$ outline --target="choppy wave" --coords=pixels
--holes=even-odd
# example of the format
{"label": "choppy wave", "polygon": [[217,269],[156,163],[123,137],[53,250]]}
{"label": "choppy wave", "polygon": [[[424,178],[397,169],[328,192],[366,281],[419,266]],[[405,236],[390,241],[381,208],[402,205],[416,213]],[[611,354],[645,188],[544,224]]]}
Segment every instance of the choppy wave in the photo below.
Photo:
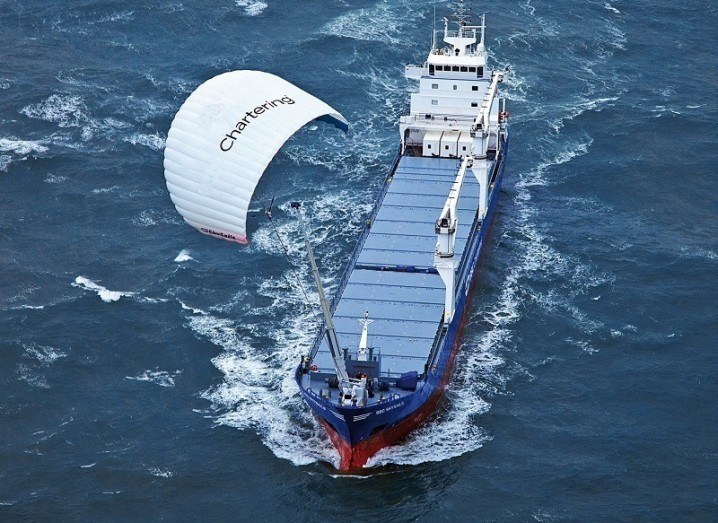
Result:
{"label": "choppy wave", "polygon": [[179,254],[175,257],[174,262],[179,263],[183,263],[188,261],[192,261],[194,259],[191,255],[190,251],[187,249],[182,249]]}
{"label": "choppy wave", "polygon": [[169,371],[153,370],[146,370],[138,376],[126,376],[126,379],[130,380],[154,383],[162,387],[166,387],[170,388],[175,386],[175,378],[183,372],[181,370],[177,370],[173,373],[167,372]]}
{"label": "choppy wave", "polygon": [[123,22],[130,21],[134,19],[134,11],[124,10],[126,11],[116,11],[99,19],[98,22],[101,23],[116,22],[120,21]]}
{"label": "choppy wave", "polygon": [[164,210],[147,209],[143,211],[138,215],[132,219],[133,225],[140,227],[151,227],[160,224],[178,224],[182,223],[180,218],[178,218],[176,214],[169,209],[162,209]]}
{"label": "choppy wave", "polygon": [[188,321],[191,329],[223,349],[223,353],[213,359],[213,363],[224,375],[223,383],[205,392],[203,396],[211,402],[214,410],[222,411],[215,418],[217,423],[256,432],[277,457],[287,459],[297,465],[305,465],[319,460],[337,462],[338,456],[318,425],[304,407],[298,395],[292,372],[301,354],[306,351],[312,340],[312,316],[300,315],[287,322],[287,327],[270,330],[275,343],[273,347],[257,348],[243,337],[239,337],[231,321],[209,314],[191,316]]}
{"label": "choppy wave", "polygon": [[124,137],[123,140],[134,145],[142,145],[156,151],[160,151],[164,150],[166,138],[157,133],[150,134],[138,133],[134,133]]}
{"label": "choppy wave", "polygon": [[9,165],[14,162],[26,160],[30,155],[34,156],[48,152],[48,147],[36,141],[22,140],[14,138],[0,138],[0,171],[6,171]]}
{"label": "choppy wave", "polygon": [[124,291],[113,291],[83,276],[77,276],[72,285],[88,291],[95,292],[104,302],[109,303],[118,301],[123,297],[127,297],[136,295],[136,292]]}
{"label": "choppy wave", "polygon": [[79,126],[88,120],[87,107],[81,96],[73,95],[53,94],[44,101],[29,105],[19,111],[27,117],[43,120],[49,122],[56,123],[61,127],[75,127]]}
{"label": "choppy wave", "polygon": [[376,42],[396,46],[407,46],[409,41],[401,35],[405,30],[415,30],[417,23],[424,18],[422,10],[408,7],[404,2],[391,2],[383,1],[373,6],[353,10],[334,19],[324,25],[320,30],[322,34],[359,40]]}
{"label": "choppy wave", "polygon": [[24,351],[23,356],[25,362],[18,364],[17,371],[19,379],[34,387],[45,389],[51,388],[45,374],[45,370],[59,359],[67,357],[66,353],[55,347],[33,343],[22,344]]}
{"label": "choppy wave", "polygon": [[161,478],[172,478],[176,474],[170,470],[165,468],[157,467],[152,467],[146,470],[153,476]]}
{"label": "choppy wave", "polygon": [[46,183],[55,184],[60,184],[65,182],[69,179],[66,176],[49,173],[48,173],[45,177],[43,181]]}
{"label": "choppy wave", "polygon": [[257,16],[263,13],[268,6],[268,4],[264,2],[256,0],[235,0],[235,4],[239,7],[243,9],[244,13],[249,16]]}
{"label": "choppy wave", "polygon": [[20,140],[12,138],[0,138],[0,151],[7,152],[12,152],[19,155],[27,155],[33,153],[42,153],[47,152],[48,148],[40,143],[34,141]]}

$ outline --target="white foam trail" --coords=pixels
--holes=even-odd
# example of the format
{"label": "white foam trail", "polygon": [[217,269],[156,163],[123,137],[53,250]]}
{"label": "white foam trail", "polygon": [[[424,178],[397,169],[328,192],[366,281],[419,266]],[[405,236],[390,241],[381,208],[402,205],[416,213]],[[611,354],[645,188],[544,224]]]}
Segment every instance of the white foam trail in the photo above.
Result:
{"label": "white foam trail", "polygon": [[[32,386],[49,390],[50,386],[44,373],[45,369],[58,360],[67,356],[65,353],[58,349],[50,346],[41,345],[34,343],[30,343],[22,345],[25,350],[23,356],[28,363],[20,363],[17,368],[17,372],[19,379]],[[42,440],[52,438],[53,434]]]}
{"label": "white foam trail", "polygon": [[0,151],[5,152],[11,152],[20,155],[27,155],[33,153],[44,153],[48,151],[47,147],[39,143],[34,141],[20,140],[12,138],[0,138]]}
{"label": "white foam trail", "polygon": [[186,304],[180,300],[178,298],[178,301],[180,304],[183,310],[186,310],[191,312],[194,314],[204,315],[208,315],[209,313],[200,309],[192,307]]}
{"label": "white foam trail", "polygon": [[145,370],[142,374],[132,377],[127,375],[125,379],[154,383],[162,387],[166,387],[170,388],[175,386],[175,378],[183,372],[181,370],[177,370],[173,373],[169,373],[168,371],[152,370]]}
{"label": "white foam trail", "polygon": [[268,4],[264,2],[255,0],[235,0],[237,7],[243,8],[245,14],[249,16],[257,16],[263,13],[263,12],[268,6]]}
{"label": "white foam trail", "polygon": [[[585,141],[571,142],[565,143],[562,149],[558,151],[551,151],[556,156],[542,161],[528,173],[520,178],[516,185],[520,188],[527,188],[533,186],[543,186],[551,184],[546,177],[547,172],[554,167],[569,162],[573,159],[587,153],[594,140],[589,137],[584,137]],[[521,192],[519,198],[530,198],[530,194],[526,192]],[[528,212],[525,208],[523,212]]]}
{"label": "white foam trail", "polygon": [[47,152],[48,148],[38,142],[33,141],[21,140],[14,138],[0,138],[0,153],[11,153],[9,154],[0,154],[0,171],[7,171],[8,166],[15,161],[24,161],[31,155],[35,156]]}
{"label": "white foam trail", "polygon": [[55,184],[59,184],[64,182],[68,180],[66,176],[52,174],[48,174],[44,179],[43,181],[47,183]]}
{"label": "white foam trail", "polygon": [[593,99],[581,98],[570,103],[570,105],[562,108],[565,113],[550,121],[549,124],[555,133],[559,133],[564,126],[566,122],[572,120],[588,111],[593,111],[600,112],[602,109],[616,105],[613,103],[619,99],[618,95],[613,97],[601,97]]}
{"label": "white foam trail", "polygon": [[58,349],[50,346],[40,345],[33,343],[28,344],[23,344],[25,351],[24,356],[35,360],[45,366],[47,366],[61,358],[68,356]]}
{"label": "white foam trail", "polygon": [[140,227],[152,227],[161,224],[181,224],[182,222],[175,211],[168,209],[159,210],[147,209],[142,211],[139,215],[132,219],[133,225]]}
{"label": "white foam trail", "polygon": [[163,478],[172,478],[175,474],[170,470],[157,467],[147,469],[150,474],[156,477]]}
{"label": "white foam trail", "polygon": [[20,110],[21,113],[29,117],[56,123],[61,127],[77,127],[88,120],[87,112],[87,108],[81,96],[54,94],[42,102],[29,105]]}
{"label": "white foam trail", "polygon": [[[190,328],[226,350],[212,361],[225,376],[223,383],[205,392],[202,396],[211,401],[215,409],[226,410],[216,419],[218,423],[256,432],[277,457],[289,460],[296,465],[305,465],[319,460],[336,462],[338,457],[322,430],[304,407],[297,393],[293,372],[302,350],[306,351],[310,344],[312,330],[310,325],[305,333],[300,329],[292,330],[296,325],[297,319],[286,321],[288,327],[284,332],[285,338],[280,334],[281,328],[269,331],[279,342],[275,347],[258,349],[238,337],[231,321],[212,316],[194,316],[190,318]],[[312,320],[304,318],[298,318],[300,322]]]}
{"label": "white foam trail", "polygon": [[93,195],[94,194],[104,194],[112,192],[120,188],[119,186],[111,186],[113,187],[103,188],[97,188],[92,190]]}
{"label": "white foam trail", "polygon": [[374,6],[353,10],[325,24],[319,31],[323,34],[360,40],[378,42],[382,44],[390,44],[394,46],[409,46],[409,41],[402,37],[402,31],[415,30],[417,24],[424,19],[423,9],[410,8],[402,2],[381,2]]}
{"label": "white foam trail", "polygon": [[165,138],[158,133],[151,134],[133,133],[132,135],[123,137],[123,140],[134,145],[141,145],[156,151],[162,151],[165,147]]}
{"label": "white foam trail", "polygon": [[121,21],[130,21],[134,19],[134,11],[122,11],[118,12],[114,12],[98,20],[99,23],[116,22]]}
{"label": "white foam trail", "polygon": [[134,296],[137,293],[126,291],[115,291],[109,290],[103,286],[102,286],[83,276],[77,276],[72,286],[81,288],[85,290],[97,292],[96,293],[104,302],[108,303],[115,302],[124,297]]}

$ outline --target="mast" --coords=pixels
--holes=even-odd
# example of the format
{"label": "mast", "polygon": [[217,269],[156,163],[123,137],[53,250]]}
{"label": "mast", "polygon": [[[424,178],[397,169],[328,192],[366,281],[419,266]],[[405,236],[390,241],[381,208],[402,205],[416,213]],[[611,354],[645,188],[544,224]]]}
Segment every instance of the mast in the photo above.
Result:
{"label": "mast", "polygon": [[293,202],[289,205],[296,211],[305,242],[310,265],[318,292],[325,321],[325,331],[330,352],[334,362],[338,377],[340,382],[345,383],[349,383],[349,379],[344,361],[341,355],[340,347],[337,336],[328,302],[326,298],[311,244],[303,221],[299,202]]}

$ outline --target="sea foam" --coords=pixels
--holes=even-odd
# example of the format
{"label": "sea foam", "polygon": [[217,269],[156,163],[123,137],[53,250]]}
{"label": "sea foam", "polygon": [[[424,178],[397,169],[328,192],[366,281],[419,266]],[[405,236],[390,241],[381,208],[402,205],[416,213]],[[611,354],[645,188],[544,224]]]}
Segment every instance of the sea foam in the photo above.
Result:
{"label": "sea foam", "polygon": [[72,286],[81,288],[85,290],[95,292],[104,302],[109,303],[118,301],[123,297],[127,297],[135,295],[137,293],[126,291],[113,291],[106,288],[83,276],[77,276]]}

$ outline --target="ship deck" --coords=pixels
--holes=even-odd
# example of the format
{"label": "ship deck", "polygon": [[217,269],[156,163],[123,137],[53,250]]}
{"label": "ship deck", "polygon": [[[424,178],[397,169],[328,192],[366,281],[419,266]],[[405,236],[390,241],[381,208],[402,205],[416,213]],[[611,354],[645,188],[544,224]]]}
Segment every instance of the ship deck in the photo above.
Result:
{"label": "ship deck", "polygon": [[[435,341],[443,316],[445,288],[433,264],[436,239],[435,226],[460,165],[459,159],[402,156],[368,234],[356,258],[356,262],[334,310],[333,317],[340,345],[355,359],[361,332],[360,320],[368,310],[370,320],[368,344],[381,362],[380,378],[394,379],[409,371],[416,371],[421,375]],[[455,251],[456,260],[461,261],[478,205],[478,184],[474,176],[466,175],[458,204],[458,227]],[[319,368],[312,378],[320,380],[336,372],[324,337],[313,361]]]}

